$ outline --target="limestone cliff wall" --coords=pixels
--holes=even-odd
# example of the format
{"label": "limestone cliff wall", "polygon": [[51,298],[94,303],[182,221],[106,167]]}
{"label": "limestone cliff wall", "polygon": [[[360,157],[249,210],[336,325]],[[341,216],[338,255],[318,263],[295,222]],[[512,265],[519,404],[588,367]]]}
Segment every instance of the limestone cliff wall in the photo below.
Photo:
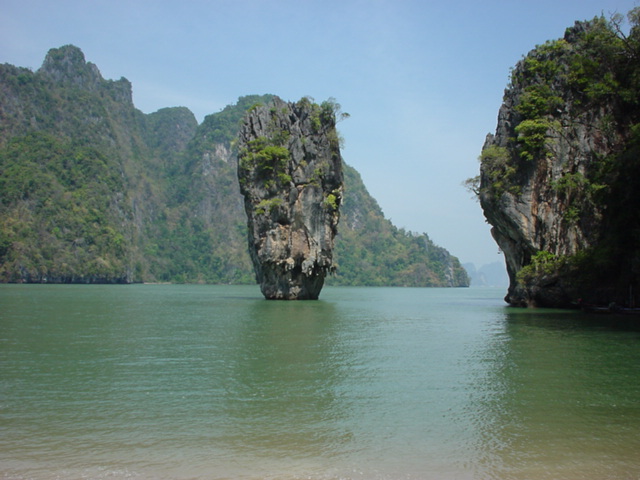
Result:
{"label": "limestone cliff wall", "polygon": [[479,197],[486,219],[492,226],[492,234],[504,254],[510,281],[506,301],[514,305],[539,306],[574,306],[583,294],[600,301],[621,300],[621,292],[637,281],[637,275],[629,270],[617,286],[602,285],[611,280],[602,270],[600,280],[594,270],[599,260],[605,270],[615,270],[622,257],[603,251],[620,242],[607,233],[617,214],[611,199],[619,194],[621,157],[630,149],[630,132],[637,115],[622,92],[632,91],[627,74],[620,69],[633,56],[609,23],[600,18],[590,22],[577,22],[562,39],[539,46],[519,62],[513,71],[511,83],[505,91],[495,133],[488,135],[482,152]]}

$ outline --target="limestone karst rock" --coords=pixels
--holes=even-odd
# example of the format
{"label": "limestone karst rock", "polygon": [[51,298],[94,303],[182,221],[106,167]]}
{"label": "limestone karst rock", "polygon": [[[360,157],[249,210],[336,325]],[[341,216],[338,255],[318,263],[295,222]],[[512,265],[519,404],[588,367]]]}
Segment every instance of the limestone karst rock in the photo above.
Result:
{"label": "limestone karst rock", "polygon": [[640,32],[635,28],[627,39],[620,38],[612,25],[600,17],[590,22],[578,22],[566,32],[564,38],[541,45],[528,54],[514,69],[499,112],[496,133],[487,137],[481,156],[481,173],[478,191],[484,215],[492,226],[492,234],[504,254],[510,281],[506,302],[516,306],[572,307],[583,301],[598,303],[618,302],[632,304],[637,291],[639,255],[637,239],[640,231],[636,211],[638,199],[638,130],[634,130],[639,120],[637,105],[637,51]]}
{"label": "limestone karst rock", "polygon": [[257,280],[266,299],[317,299],[327,274],[332,271],[334,240],[337,230],[343,183],[342,162],[335,122],[335,103],[328,102],[318,105],[305,98],[296,103],[288,103],[276,97],[267,105],[258,105],[249,111],[239,134],[238,177],[247,215],[249,249]]}
{"label": "limestone karst rock", "polygon": [[85,61],[84,53],[78,47],[71,45],[66,45],[58,48],[53,48],[49,50],[41,67],[38,71],[38,74],[62,86],[77,88],[86,91],[108,93],[110,97],[129,106],[133,106],[132,93],[132,85],[125,77],[117,81],[104,80],[98,68],[94,63]]}

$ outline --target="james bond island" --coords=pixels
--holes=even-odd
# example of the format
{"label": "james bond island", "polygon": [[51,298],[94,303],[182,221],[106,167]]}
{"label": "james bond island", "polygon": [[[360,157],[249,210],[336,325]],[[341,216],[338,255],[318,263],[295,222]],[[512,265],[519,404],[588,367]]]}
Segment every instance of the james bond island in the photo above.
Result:
{"label": "james bond island", "polygon": [[248,112],[239,134],[238,176],[247,216],[249,249],[258,282],[266,299],[317,299],[324,283],[325,277],[333,268],[333,252],[343,188],[343,176],[338,134],[335,125],[337,104],[330,101],[318,105],[305,98],[296,103],[287,103],[276,97],[267,105],[257,105]]}

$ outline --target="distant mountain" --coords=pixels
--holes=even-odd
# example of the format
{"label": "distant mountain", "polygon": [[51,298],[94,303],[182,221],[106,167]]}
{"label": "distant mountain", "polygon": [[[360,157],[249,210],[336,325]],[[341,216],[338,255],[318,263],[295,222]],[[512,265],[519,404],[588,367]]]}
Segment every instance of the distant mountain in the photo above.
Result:
{"label": "distant mountain", "polygon": [[[239,125],[247,110],[257,103],[268,103],[272,95],[240,97],[237,103],[206,117],[200,125],[187,107],[165,108],[146,116],[132,105],[131,84],[125,78],[115,81],[103,79],[97,67],[86,60],[81,50],[70,45],[50,50],[41,68],[35,71],[6,64],[0,66],[0,282],[113,283],[156,281],[214,283],[254,283],[254,276],[247,249],[246,219],[237,179],[237,161],[234,147]],[[426,234],[418,235],[397,228],[388,221],[354,169],[345,164],[345,193],[336,246],[337,275],[328,279],[327,284],[346,285],[468,286],[468,277],[458,260],[444,249],[433,244]]]}
{"label": "distant mountain", "polygon": [[484,265],[477,269],[473,263],[465,263],[463,266],[467,272],[470,278],[470,282],[471,286],[502,287],[507,287],[509,284],[509,278],[504,263],[500,262],[492,262],[492,263]]}

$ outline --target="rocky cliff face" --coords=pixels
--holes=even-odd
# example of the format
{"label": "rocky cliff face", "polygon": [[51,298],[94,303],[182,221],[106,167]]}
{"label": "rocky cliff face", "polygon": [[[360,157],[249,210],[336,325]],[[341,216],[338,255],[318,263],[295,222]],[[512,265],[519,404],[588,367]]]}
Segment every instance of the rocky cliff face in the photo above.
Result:
{"label": "rocky cliff face", "polygon": [[269,299],[317,299],[322,288],[326,274],[332,270],[334,240],[337,230],[342,192],[343,173],[333,106],[328,101],[319,106],[306,99],[290,104],[275,97],[270,104],[255,107],[248,114],[239,134],[239,151],[238,176],[247,214],[249,248],[258,282],[265,297]]}
{"label": "rocky cliff face", "polygon": [[[638,69],[637,28],[628,38],[622,36],[615,25],[600,18],[589,22],[579,22],[567,31],[563,39],[541,45],[527,55],[514,69],[499,112],[496,133],[487,137],[481,156],[481,173],[478,193],[487,221],[493,226],[492,234],[505,256],[510,283],[506,301],[513,305],[563,307],[575,305],[580,299],[598,302],[633,302],[628,293],[638,281],[638,270],[630,265],[637,260],[637,246],[628,248],[622,246],[638,235],[638,220],[632,219],[625,229],[620,228],[623,212],[636,207],[638,190],[631,185],[638,182],[626,176],[638,168],[634,150],[634,125],[638,120],[638,93],[634,77]],[[621,194],[627,201],[620,205]]]}

